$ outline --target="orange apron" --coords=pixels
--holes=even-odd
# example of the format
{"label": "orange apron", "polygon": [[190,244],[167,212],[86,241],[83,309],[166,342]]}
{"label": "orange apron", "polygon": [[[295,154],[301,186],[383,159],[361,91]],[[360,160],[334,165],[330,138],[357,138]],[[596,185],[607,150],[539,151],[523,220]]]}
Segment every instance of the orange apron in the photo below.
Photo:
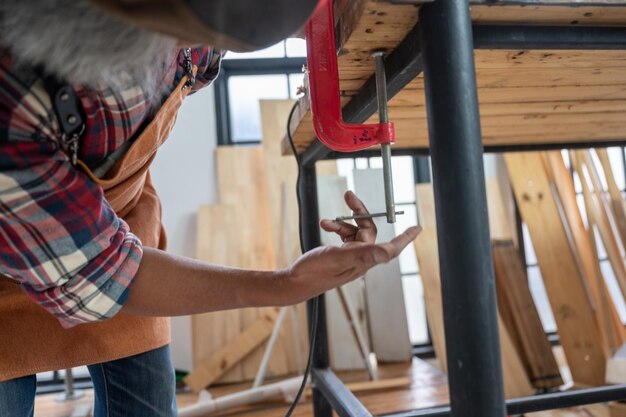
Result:
{"label": "orange apron", "polygon": [[[133,316],[121,312],[112,318],[101,322],[82,324],[69,329],[63,329],[55,317],[29,299],[14,281],[0,276],[0,381],[6,380],[41,372],[110,361],[149,351],[170,343],[170,319]],[[186,75],[163,105],[152,121],[135,141],[123,157],[107,173],[104,179],[96,178],[85,164],[78,160],[78,165],[92,180],[103,188],[106,198],[118,215],[128,223],[132,232],[140,238],[144,246],[164,249],[166,244],[165,234],[161,222],[161,207],[148,170],[158,148],[168,137],[175,122],[177,113],[183,100],[190,90],[186,85],[187,79]]]}

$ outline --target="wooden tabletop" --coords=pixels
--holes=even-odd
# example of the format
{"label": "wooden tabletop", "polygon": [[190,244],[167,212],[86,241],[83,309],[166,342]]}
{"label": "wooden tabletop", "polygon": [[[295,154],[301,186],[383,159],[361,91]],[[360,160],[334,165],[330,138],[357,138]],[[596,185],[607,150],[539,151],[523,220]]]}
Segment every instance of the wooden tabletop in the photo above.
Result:
{"label": "wooden tabletop", "polygon": [[[626,51],[614,50],[583,51],[576,50],[475,50],[475,56],[483,141],[485,145],[517,145],[626,140]],[[417,23],[417,4],[395,4],[379,0],[336,0],[337,35],[339,48],[338,60],[341,96],[344,106],[374,73],[371,51],[382,48],[393,51]],[[544,3],[531,5],[507,4],[475,4],[471,6],[472,21],[482,24],[517,24],[626,26],[626,1],[579,5],[575,1],[568,5]],[[423,75],[420,75],[389,101],[389,119],[395,123],[396,141],[394,148],[427,148],[427,130]],[[316,140],[308,107],[308,99],[304,97],[291,125],[295,144],[299,152],[303,152]],[[375,123],[379,118],[374,114],[369,121]],[[283,152],[288,153],[288,145],[283,143]]]}

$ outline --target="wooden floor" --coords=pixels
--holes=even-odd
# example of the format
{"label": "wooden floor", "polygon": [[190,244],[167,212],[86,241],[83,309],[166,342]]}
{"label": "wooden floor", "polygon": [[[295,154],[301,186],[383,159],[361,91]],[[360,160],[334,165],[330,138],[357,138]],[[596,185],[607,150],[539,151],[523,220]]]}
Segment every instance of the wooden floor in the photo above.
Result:
{"label": "wooden floor", "polygon": [[[410,387],[388,391],[367,392],[357,396],[374,415],[412,409],[428,407],[446,404],[448,400],[448,390],[446,378],[439,370],[429,363],[415,358],[412,364],[404,364],[384,365],[380,367],[379,372],[381,378],[394,378],[404,376],[409,376],[412,382]],[[83,398],[69,403],[60,403],[55,401],[56,395],[49,395],[39,396],[36,401],[35,417],[81,417],[85,414],[73,413],[93,401],[93,392],[88,390]],[[575,408],[527,414],[532,417],[609,417],[607,405],[599,404]],[[242,408],[227,414],[232,416],[275,417],[284,415],[288,405],[281,401],[260,406]],[[210,391],[214,397],[245,388],[242,384],[218,387]],[[306,399],[296,410],[293,415],[301,417],[312,416],[310,400]],[[198,399],[194,394],[182,393],[177,396],[180,408],[193,403]],[[360,372],[340,373],[340,377],[346,382],[365,380],[365,374]]]}

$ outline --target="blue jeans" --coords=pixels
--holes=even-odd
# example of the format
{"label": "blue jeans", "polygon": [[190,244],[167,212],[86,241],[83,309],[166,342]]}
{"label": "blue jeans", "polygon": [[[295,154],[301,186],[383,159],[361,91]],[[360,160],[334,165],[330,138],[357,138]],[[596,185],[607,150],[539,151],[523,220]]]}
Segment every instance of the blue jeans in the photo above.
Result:
{"label": "blue jeans", "polygon": [[[109,362],[88,366],[94,387],[95,399],[93,417],[177,417],[177,408],[175,394],[175,376],[170,357],[169,345],[161,348],[141,354]],[[0,417],[32,417],[34,413],[34,403],[36,387],[36,376],[32,375],[0,383]]]}

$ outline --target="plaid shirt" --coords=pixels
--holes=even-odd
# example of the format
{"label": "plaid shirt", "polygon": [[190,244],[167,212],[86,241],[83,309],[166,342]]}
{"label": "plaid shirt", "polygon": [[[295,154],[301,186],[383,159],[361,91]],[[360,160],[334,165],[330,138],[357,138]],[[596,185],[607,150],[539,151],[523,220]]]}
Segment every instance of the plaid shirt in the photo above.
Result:
{"label": "plaid shirt", "polygon": [[[63,327],[110,318],[120,310],[127,297],[142,256],[141,243],[123,220],[118,217],[104,197],[103,190],[73,166],[61,147],[59,127],[43,83],[33,70],[15,68],[8,50],[0,46],[0,273],[19,282],[22,288],[32,299],[57,317]],[[97,91],[74,86],[86,116],[86,129],[80,141],[79,158],[89,166],[95,166],[121,146],[141,133],[141,128],[160,107],[139,87],[118,90],[104,89]],[[194,90],[205,86],[217,76],[220,54],[208,48],[192,49],[192,61],[198,68]],[[163,84],[172,90],[184,75],[182,49],[166,71]]]}

